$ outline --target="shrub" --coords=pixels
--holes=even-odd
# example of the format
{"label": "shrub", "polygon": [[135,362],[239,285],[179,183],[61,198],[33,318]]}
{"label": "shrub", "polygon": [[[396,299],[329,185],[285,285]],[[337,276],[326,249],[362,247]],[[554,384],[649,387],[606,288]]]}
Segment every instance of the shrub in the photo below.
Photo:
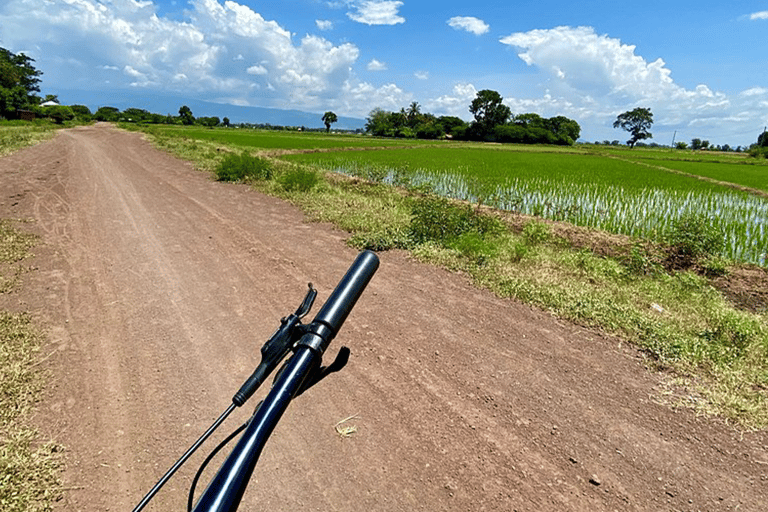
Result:
{"label": "shrub", "polygon": [[385,229],[367,233],[355,233],[348,241],[349,245],[358,249],[362,250],[366,249],[376,251],[384,251],[394,249],[408,249],[413,245],[410,238],[410,234],[404,230],[396,228],[383,228]]}
{"label": "shrub", "polygon": [[241,155],[229,154],[225,157],[216,170],[217,179],[220,181],[243,181],[249,179],[269,180],[272,176],[272,171],[270,163],[265,159],[251,156],[247,152],[243,152]]}
{"label": "shrub", "polygon": [[702,257],[720,254],[724,245],[723,234],[719,228],[713,224],[709,218],[698,215],[685,215],[675,222],[667,237],[667,242],[671,247],[673,256],[690,264]]}
{"label": "shrub", "polygon": [[541,221],[531,220],[523,226],[522,236],[526,244],[531,247],[547,241],[551,237],[551,232],[549,226]]}
{"label": "shrub", "polygon": [[477,231],[468,231],[449,241],[447,245],[451,248],[457,250],[474,261],[478,265],[484,264],[498,253],[497,245],[494,240],[489,240]]}
{"label": "shrub", "polygon": [[316,186],[320,181],[320,177],[317,172],[302,167],[298,167],[287,172],[280,177],[278,181],[284,190],[288,192],[307,192]]}
{"label": "shrub", "polygon": [[410,226],[411,239],[417,244],[432,241],[446,246],[453,242],[465,233],[474,232],[480,235],[499,233],[502,225],[497,219],[479,214],[469,205],[463,206],[452,203],[446,198],[430,195],[414,200],[411,211],[412,215]]}
{"label": "shrub", "polygon": [[663,269],[660,258],[656,255],[650,252],[639,243],[635,243],[630,250],[629,253],[623,260],[628,275],[639,275],[656,276],[663,273]]}

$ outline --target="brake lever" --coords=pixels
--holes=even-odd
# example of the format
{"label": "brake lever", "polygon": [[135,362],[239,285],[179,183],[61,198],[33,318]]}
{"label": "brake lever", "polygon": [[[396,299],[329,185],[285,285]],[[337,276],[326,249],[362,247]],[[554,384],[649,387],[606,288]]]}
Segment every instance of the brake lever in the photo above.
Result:
{"label": "brake lever", "polygon": [[252,374],[233,397],[232,401],[238,407],[244,404],[292,349],[294,345],[304,333],[303,326],[301,320],[311,309],[317,294],[311,283],[308,283],[309,290],[295,313],[281,319],[281,324],[261,349],[261,361]]}

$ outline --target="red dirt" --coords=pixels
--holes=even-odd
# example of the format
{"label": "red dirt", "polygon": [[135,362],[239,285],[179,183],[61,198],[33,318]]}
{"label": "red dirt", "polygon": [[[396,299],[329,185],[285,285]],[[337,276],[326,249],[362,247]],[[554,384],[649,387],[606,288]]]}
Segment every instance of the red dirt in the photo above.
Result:
{"label": "red dirt", "polygon": [[[328,353],[345,343],[353,351],[348,365],[293,402],[265,449],[241,510],[461,511],[768,510],[768,434],[740,433],[720,420],[661,405],[664,377],[645,368],[641,353],[613,338],[563,322],[548,314],[474,288],[465,277],[414,262],[404,252],[382,252],[380,269]],[[153,148],[138,135],[98,125],[61,131],[53,140],[0,159],[0,216],[35,220],[26,226],[43,237],[21,292],[0,297],[0,308],[30,310],[49,335],[44,364],[54,375],[35,417],[43,432],[65,446],[64,492],[56,510],[130,510],[174,461],[220,413],[258,361],[258,350],[282,317],[296,308],[310,280],[320,290],[315,312],[357,254],[343,243],[347,235],[327,225],[307,224],[298,209],[240,185],[222,184]],[[167,485],[147,510],[183,510],[189,479],[204,455],[199,454]],[[333,425],[354,414],[357,433],[342,439]],[[251,413],[254,400],[221,430],[230,431]]]}

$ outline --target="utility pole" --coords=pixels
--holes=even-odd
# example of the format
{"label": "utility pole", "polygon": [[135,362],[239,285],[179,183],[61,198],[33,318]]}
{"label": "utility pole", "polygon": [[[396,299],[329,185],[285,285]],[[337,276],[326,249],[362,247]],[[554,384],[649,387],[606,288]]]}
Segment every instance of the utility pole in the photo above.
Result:
{"label": "utility pole", "polygon": [[675,146],[675,140],[676,134],[676,130],[675,130],[673,135],[671,147],[674,148]]}

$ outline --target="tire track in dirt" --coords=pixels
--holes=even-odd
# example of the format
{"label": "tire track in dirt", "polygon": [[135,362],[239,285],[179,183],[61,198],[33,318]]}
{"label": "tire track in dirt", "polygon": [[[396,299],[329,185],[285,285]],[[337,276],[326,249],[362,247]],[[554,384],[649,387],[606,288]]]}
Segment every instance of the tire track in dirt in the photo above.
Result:
{"label": "tire track in dirt", "polygon": [[[266,448],[245,499],[244,510],[436,510],[764,510],[768,499],[768,441],[764,432],[740,434],[719,421],[656,404],[663,377],[646,371],[639,353],[612,338],[562,322],[547,314],[473,288],[465,277],[414,262],[400,251],[381,253],[382,266],[330,350],[346,343],[353,352],[348,366],[293,402]],[[308,224],[294,207],[241,186],[223,184],[150,147],[140,136],[99,125],[63,131],[54,140],[1,159],[0,216],[32,218],[43,240],[21,294],[0,298],[2,307],[31,310],[48,332],[53,382],[37,413],[42,430],[66,446],[65,493],[58,510],[130,510],[164,471],[216,417],[258,361],[258,350],[282,317],[296,308],[310,280],[320,290],[316,311],[356,255],[343,242],[346,235],[326,225]],[[149,510],[180,510],[185,505],[187,484],[202,454],[169,483]],[[342,439],[333,428],[339,420],[355,415],[356,434]],[[243,421],[251,411],[250,403],[236,417]]]}

